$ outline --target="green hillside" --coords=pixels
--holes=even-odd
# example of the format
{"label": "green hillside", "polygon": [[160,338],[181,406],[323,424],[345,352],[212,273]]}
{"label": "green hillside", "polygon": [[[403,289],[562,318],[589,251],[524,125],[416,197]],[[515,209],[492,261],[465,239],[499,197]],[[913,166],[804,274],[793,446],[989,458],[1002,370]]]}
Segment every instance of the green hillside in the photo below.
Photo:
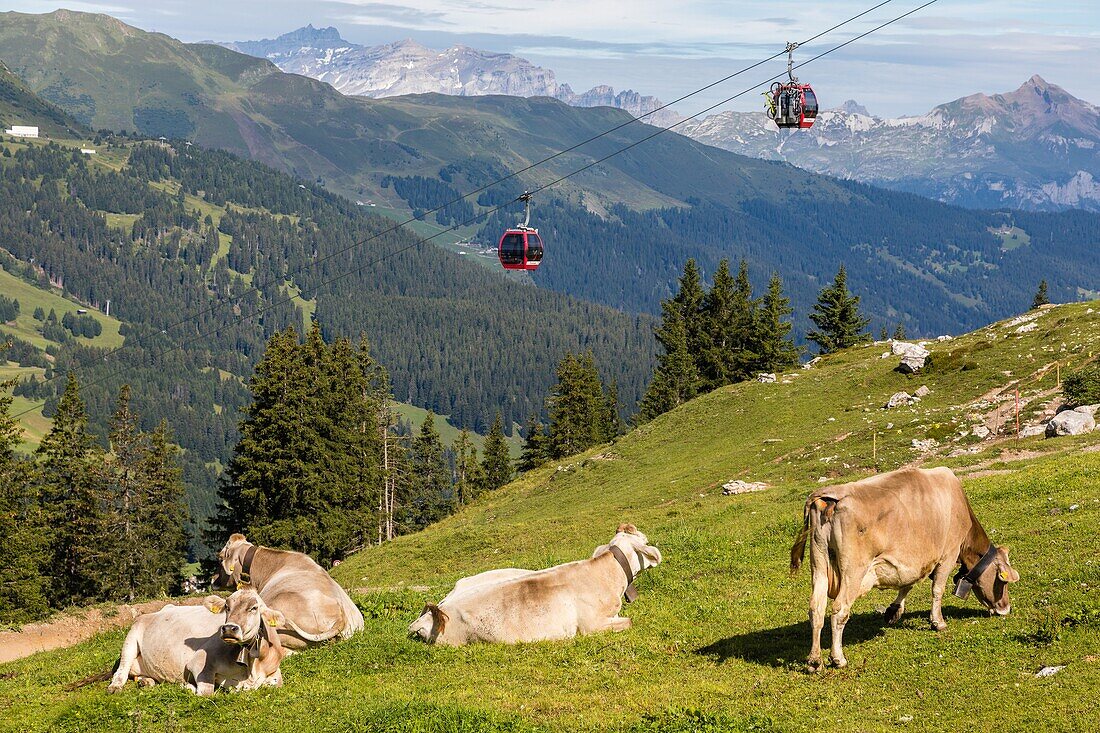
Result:
{"label": "green hillside", "polygon": [[[1009,415],[1018,388],[1026,423],[1058,392],[1055,379],[1100,354],[1100,302],[1050,308],[931,347],[933,365],[922,375],[903,377],[877,345],[839,353],[769,384],[745,383],[700,397],[609,445],[537,470],[427,530],[353,556],[333,571],[364,608],[368,629],[349,642],[296,655],[284,663],[285,688],[202,700],[169,685],[110,697],[101,687],[64,694],[60,685],[111,665],[123,632],[106,633],[83,645],[0,666],[1,728],[24,731],[129,730],[140,721],[141,731],[248,726],[270,731],[574,731],[640,731],[983,730],[1086,730],[1100,711],[1094,691],[1100,683],[1100,566],[1096,565],[1095,530],[1100,513],[1100,431],[1080,438],[1012,440]],[[945,600],[948,631],[930,631],[928,586],[913,591],[901,624],[886,629],[877,613],[894,595],[876,591],[856,604],[845,638],[850,667],[809,676],[802,665],[809,647],[807,572],[790,579],[786,564],[805,495],[818,485],[912,464],[953,466],[960,474],[978,516],[997,542],[1008,546],[1023,580],[1013,588],[1013,614],[992,619],[973,601]],[[405,629],[426,600],[438,600],[459,576],[496,567],[541,567],[586,556],[623,521],[634,521],[665,554],[665,563],[641,577],[639,602],[625,609],[635,628],[566,642],[503,647],[431,648],[405,639]],[[767,481],[769,489],[741,496],[722,496],[721,484],[735,478]],[[886,411],[880,409],[892,392],[930,388],[922,403]],[[1037,679],[1034,674],[1045,665],[1067,665],[1054,677]],[[996,428],[983,442],[970,432],[979,423]],[[937,440],[929,454],[912,449],[912,440]]]}
{"label": "green hillside", "polygon": [[[1040,278],[1047,279],[1053,299],[1071,300],[1092,291],[1100,277],[1097,215],[1083,212],[1049,215],[963,210],[918,197],[816,175],[784,163],[746,158],[669,133],[630,148],[656,129],[635,123],[561,156],[469,201],[448,206],[416,231],[436,233],[435,225],[467,222],[475,215],[617,151],[625,151],[539,195],[535,218],[547,241],[547,258],[531,279],[536,285],[628,311],[658,313],[687,257],[695,257],[705,273],[713,273],[721,258],[748,259],[758,289],[779,270],[796,309],[796,334],[807,330],[806,311],[842,261],[876,329],[904,324],[909,333],[930,336],[968,330],[1026,307]],[[378,208],[421,213],[631,120],[625,111],[608,108],[573,108],[550,98],[462,97],[431,94],[377,100],[343,96],[323,82],[282,72],[266,61],[207,44],[184,44],[165,35],[143,31],[108,16],[62,10],[42,15],[0,13],[0,56],[41,96],[92,126],[188,140],[246,156]],[[467,226],[434,241],[447,249],[472,236],[482,247],[494,244],[502,227],[515,221],[519,207],[509,207],[478,230]],[[1014,227],[1023,233],[1009,243],[993,233]]]}
{"label": "green hillside", "polygon": [[82,125],[75,120],[60,108],[45,101],[31,91],[21,79],[14,74],[0,60],[0,129],[6,129],[13,125],[30,125],[39,127],[40,134],[49,137],[75,137],[83,131]]}

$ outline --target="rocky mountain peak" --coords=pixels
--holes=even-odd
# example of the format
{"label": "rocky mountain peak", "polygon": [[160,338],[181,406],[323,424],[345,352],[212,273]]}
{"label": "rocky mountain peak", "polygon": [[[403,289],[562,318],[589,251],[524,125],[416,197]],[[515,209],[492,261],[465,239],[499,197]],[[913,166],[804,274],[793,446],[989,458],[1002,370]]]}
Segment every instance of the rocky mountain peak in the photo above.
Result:
{"label": "rocky mountain peak", "polygon": [[849,99],[837,107],[834,111],[850,114],[857,114],[869,117],[872,116],[866,108],[855,100]]}
{"label": "rocky mountain peak", "polygon": [[277,42],[294,43],[324,48],[351,45],[348,41],[342,38],[337,28],[331,26],[324,28],[315,28],[311,23],[306,26],[281,35],[274,39]]}

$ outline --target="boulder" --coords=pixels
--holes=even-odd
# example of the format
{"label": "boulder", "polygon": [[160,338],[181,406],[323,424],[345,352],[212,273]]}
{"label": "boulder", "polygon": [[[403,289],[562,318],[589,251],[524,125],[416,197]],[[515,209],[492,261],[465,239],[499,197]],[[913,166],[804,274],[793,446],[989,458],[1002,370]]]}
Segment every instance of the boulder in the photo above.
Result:
{"label": "boulder", "polygon": [[988,427],[983,424],[974,427],[971,432],[980,439],[984,439],[990,435],[991,431]]}
{"label": "boulder", "polygon": [[1099,410],[1100,412],[1100,404],[1095,404],[1093,405],[1088,405],[1080,406],[1074,409],[1074,411],[1080,413],[1087,414],[1095,418]]}
{"label": "boulder", "polygon": [[776,374],[772,373],[762,373],[757,376],[757,381],[763,383],[775,383],[777,380]]}
{"label": "boulder", "polygon": [[927,396],[932,391],[925,385],[923,385],[914,392],[915,396],[923,398]]}
{"label": "boulder", "polygon": [[806,363],[802,365],[802,369],[809,369],[813,367],[821,361],[821,357],[819,356],[812,359]]}
{"label": "boulder", "polygon": [[911,442],[911,447],[915,450],[923,452],[929,452],[939,446],[939,442],[931,438],[922,440],[920,439],[913,439]]}
{"label": "boulder", "polygon": [[723,484],[723,495],[733,495],[756,492],[764,490],[768,488],[768,484],[761,482],[748,482],[741,480],[733,480]]}
{"label": "boulder", "polygon": [[919,398],[912,396],[905,392],[901,391],[894,394],[889,398],[883,409],[891,409],[912,404],[919,401]]}
{"label": "boulder", "polygon": [[902,341],[893,341],[891,345],[891,350],[894,355],[901,356],[915,356],[925,358],[931,353],[921,345]]}
{"label": "boulder", "polygon": [[1046,426],[1046,437],[1052,437],[1070,435],[1079,435],[1092,431],[1096,426],[1094,417],[1088,413],[1071,410],[1057,414]]}
{"label": "boulder", "polygon": [[1043,424],[1038,425],[1033,425],[1022,428],[1020,435],[1020,437],[1024,438],[1040,436],[1046,434],[1047,426]]}
{"label": "boulder", "polygon": [[926,357],[913,355],[906,355],[901,360],[897,368],[898,371],[907,374],[912,374],[917,372],[924,368],[926,361]]}

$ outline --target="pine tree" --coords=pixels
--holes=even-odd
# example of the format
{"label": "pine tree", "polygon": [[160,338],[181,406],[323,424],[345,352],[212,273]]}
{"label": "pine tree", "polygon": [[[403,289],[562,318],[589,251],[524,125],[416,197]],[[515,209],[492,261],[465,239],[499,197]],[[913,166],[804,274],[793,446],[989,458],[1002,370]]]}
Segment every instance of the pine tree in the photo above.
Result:
{"label": "pine tree", "polygon": [[448,513],[450,496],[452,489],[440,436],[434,425],[434,414],[429,410],[412,445],[410,459],[411,478],[410,495],[402,508],[400,520],[406,531],[415,531],[443,518]]}
{"label": "pine tree", "polygon": [[734,381],[735,363],[735,346],[737,339],[738,316],[735,312],[738,296],[736,283],[729,269],[729,261],[723,258],[719,264],[711,286],[704,298],[702,316],[706,335],[703,348],[699,355],[699,370],[705,390],[711,390]]}
{"label": "pine tree", "polygon": [[1046,280],[1042,279],[1039,284],[1031,306],[1032,309],[1036,309],[1042,306],[1050,303],[1048,295],[1048,285]]}
{"label": "pine tree", "polygon": [[821,353],[826,354],[869,341],[870,337],[865,330],[871,319],[864,318],[859,310],[859,297],[848,292],[846,270],[841,264],[833,284],[822,289],[811,313],[810,318],[817,328],[807,334],[807,338],[818,345]]}
{"label": "pine tree", "polygon": [[559,364],[557,371],[557,382],[548,399],[548,410],[550,417],[549,444],[549,456],[556,459],[581,452],[612,437],[608,434],[609,412],[607,397],[591,352],[579,357],[568,352]]}
{"label": "pine tree", "polygon": [[707,342],[705,321],[703,314],[705,295],[697,265],[694,259],[689,259],[685,262],[684,271],[679,280],[679,289],[672,301],[678,309],[683,319],[687,346],[689,353],[696,355],[703,353]]}
{"label": "pine tree", "polygon": [[484,444],[484,456],[481,464],[485,475],[486,490],[495,490],[508,483],[512,477],[512,469],[510,455],[504,435],[502,415],[498,412]]}
{"label": "pine tree", "polygon": [[896,326],[892,336],[893,340],[903,340],[907,338],[907,335],[904,323],[899,322]]}
{"label": "pine tree", "polygon": [[94,467],[106,504],[106,517],[108,524],[108,539],[103,548],[115,569],[104,589],[107,597],[133,602],[143,590],[143,559],[144,548],[138,547],[139,523],[138,516],[144,512],[139,465],[143,457],[143,448],[135,414],[130,409],[131,390],[129,385],[123,385],[120,390],[115,410],[110,421],[110,455]]}
{"label": "pine tree", "polygon": [[639,407],[637,422],[644,423],[695,397],[698,393],[699,377],[694,355],[688,350],[686,329],[682,312],[669,300],[662,304],[663,320],[655,335],[665,352],[659,356],[653,379],[646,391]]}
{"label": "pine tree", "polygon": [[542,422],[532,413],[524,429],[525,440],[517,466],[520,472],[530,471],[544,464],[547,460],[547,437]]}
{"label": "pine tree", "polygon": [[189,510],[186,501],[178,448],[173,444],[166,420],[162,420],[154,431],[146,436],[145,454],[140,466],[143,482],[142,510],[138,517],[138,545],[144,549],[146,578],[151,592],[178,593],[188,546],[188,538],[185,529],[189,516]]}
{"label": "pine tree", "polygon": [[37,450],[42,501],[47,526],[51,528],[45,571],[49,579],[49,598],[52,606],[58,607],[103,597],[103,581],[111,572],[102,548],[110,540],[104,506],[91,466],[101,455],[87,431],[87,416],[76,378],[70,373],[63,393],[58,403],[52,426]]}
{"label": "pine tree", "polygon": [[485,474],[478,459],[476,446],[472,442],[469,431],[464,429],[456,440],[452,447],[455,459],[454,492],[457,504],[461,506],[477,498],[484,491],[486,484]]}
{"label": "pine tree", "polygon": [[788,339],[793,326],[788,319],[793,312],[788,299],[783,293],[782,282],[777,271],[773,273],[769,282],[768,289],[762,300],[758,315],[756,337],[758,345],[756,349],[759,359],[756,371],[763,372],[776,372],[791,368],[798,363],[800,350]]}
{"label": "pine tree", "polygon": [[14,380],[0,385],[0,624],[21,623],[43,617],[48,610],[46,579],[43,573],[47,557],[45,535],[47,531],[34,485],[31,462],[17,459],[14,448],[19,445],[21,432],[18,423],[10,414]]}

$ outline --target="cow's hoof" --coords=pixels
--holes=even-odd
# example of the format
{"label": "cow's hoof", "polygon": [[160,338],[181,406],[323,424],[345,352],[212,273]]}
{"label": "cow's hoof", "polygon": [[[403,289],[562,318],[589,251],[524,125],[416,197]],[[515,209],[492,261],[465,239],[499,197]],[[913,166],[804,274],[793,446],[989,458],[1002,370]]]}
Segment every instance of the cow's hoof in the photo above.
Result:
{"label": "cow's hoof", "polygon": [[112,683],[107,688],[108,693],[113,694],[120,692],[123,688],[123,685]]}
{"label": "cow's hoof", "polygon": [[932,626],[935,631],[943,631],[947,629],[947,623],[942,621],[938,622],[933,621]]}
{"label": "cow's hoof", "polygon": [[840,669],[845,668],[848,664],[846,658],[842,657],[833,659],[833,664],[836,668]]}
{"label": "cow's hoof", "polygon": [[822,670],[823,666],[822,659],[819,657],[810,657],[807,661],[807,672],[816,673]]}
{"label": "cow's hoof", "polygon": [[894,624],[901,620],[903,613],[903,607],[897,604],[891,604],[885,611],[883,615],[886,623],[890,624]]}

